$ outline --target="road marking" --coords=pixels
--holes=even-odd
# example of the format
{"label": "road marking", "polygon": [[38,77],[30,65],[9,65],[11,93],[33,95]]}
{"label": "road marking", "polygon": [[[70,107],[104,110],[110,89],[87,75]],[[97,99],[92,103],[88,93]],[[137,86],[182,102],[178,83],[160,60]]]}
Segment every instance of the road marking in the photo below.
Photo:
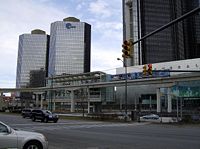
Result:
{"label": "road marking", "polygon": [[31,131],[46,130],[50,130],[67,129],[84,129],[82,128],[88,129],[93,128],[110,127],[119,127],[136,126],[145,125],[148,123],[127,123],[129,124],[125,123],[107,123],[91,124],[92,123],[88,124],[79,124],[81,123],[77,124],[73,123],[73,125],[55,125],[57,124],[51,125],[36,125],[38,126],[31,124],[33,125],[26,125],[28,126],[22,125],[17,125],[20,126],[26,126],[24,127],[16,127],[17,129],[21,129]]}
{"label": "road marking", "polygon": [[37,122],[27,124],[23,123],[24,124],[10,124],[10,126],[32,126],[32,125],[36,126],[40,126],[53,125],[53,126],[58,125],[67,125],[82,124],[101,124],[105,122],[72,122],[58,123],[43,123],[45,122],[41,123],[39,121],[35,121]]}

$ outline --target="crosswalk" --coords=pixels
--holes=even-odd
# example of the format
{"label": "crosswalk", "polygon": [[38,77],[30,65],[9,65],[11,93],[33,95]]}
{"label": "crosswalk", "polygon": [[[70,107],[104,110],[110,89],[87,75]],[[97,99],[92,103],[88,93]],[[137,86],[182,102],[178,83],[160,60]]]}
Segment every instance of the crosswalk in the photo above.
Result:
{"label": "crosswalk", "polygon": [[31,131],[47,130],[52,130],[67,129],[65,130],[74,129],[88,129],[92,128],[109,127],[125,127],[134,126],[145,125],[145,123],[104,123],[99,122],[95,123],[55,123],[42,123],[34,125],[32,124],[13,124],[12,127],[17,129]]}

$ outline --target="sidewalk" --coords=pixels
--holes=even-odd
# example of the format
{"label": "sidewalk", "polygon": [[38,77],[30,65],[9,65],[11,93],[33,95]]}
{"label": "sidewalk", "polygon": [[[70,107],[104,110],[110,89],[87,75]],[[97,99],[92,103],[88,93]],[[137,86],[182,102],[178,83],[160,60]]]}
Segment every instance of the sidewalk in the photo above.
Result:
{"label": "sidewalk", "polygon": [[[60,116],[64,116],[77,117],[82,117],[83,115],[82,113],[69,113],[65,114],[61,113],[56,113]],[[87,114],[85,114],[84,113],[84,117],[87,117]]]}

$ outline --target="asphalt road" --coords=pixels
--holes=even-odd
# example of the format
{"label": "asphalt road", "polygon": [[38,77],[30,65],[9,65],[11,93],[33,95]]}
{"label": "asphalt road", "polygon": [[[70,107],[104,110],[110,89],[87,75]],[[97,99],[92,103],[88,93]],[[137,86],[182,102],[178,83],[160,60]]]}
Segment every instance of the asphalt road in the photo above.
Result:
{"label": "asphalt road", "polygon": [[24,119],[19,116],[8,115],[0,114],[0,120],[14,128],[32,131],[41,132],[48,138],[49,142],[49,149],[200,149],[200,126],[196,126],[192,125],[188,126],[181,126],[167,125],[144,123],[114,123],[108,122],[73,120],[59,120],[58,123],[49,123],[33,122],[29,119]]}

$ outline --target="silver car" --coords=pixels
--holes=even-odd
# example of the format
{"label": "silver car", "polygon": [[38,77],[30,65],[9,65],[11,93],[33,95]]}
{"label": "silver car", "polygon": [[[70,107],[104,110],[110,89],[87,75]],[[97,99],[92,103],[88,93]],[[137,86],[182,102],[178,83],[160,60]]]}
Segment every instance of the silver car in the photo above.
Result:
{"label": "silver car", "polygon": [[34,132],[23,131],[19,130],[15,130],[8,126],[2,122],[0,120],[0,149],[10,148],[21,149],[48,149],[48,142],[45,136],[42,134]]}
{"label": "silver car", "polygon": [[144,119],[149,119],[158,120],[159,118],[159,116],[155,114],[151,114],[147,115],[141,117]]}

